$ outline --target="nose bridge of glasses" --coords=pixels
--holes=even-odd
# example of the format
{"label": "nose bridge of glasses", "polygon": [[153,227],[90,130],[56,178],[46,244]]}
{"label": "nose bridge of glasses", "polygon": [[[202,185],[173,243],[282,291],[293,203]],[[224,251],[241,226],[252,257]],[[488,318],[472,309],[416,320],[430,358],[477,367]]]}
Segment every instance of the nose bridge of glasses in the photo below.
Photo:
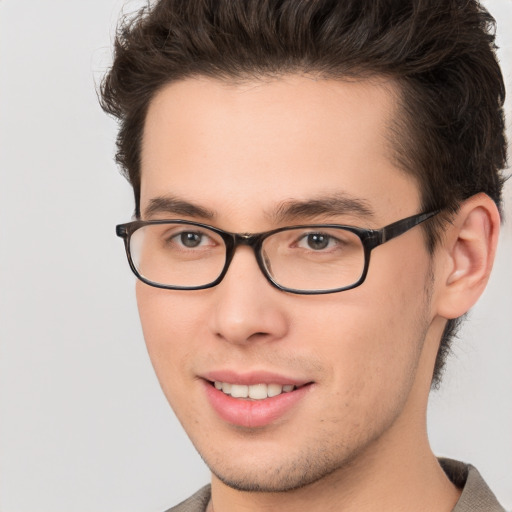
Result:
{"label": "nose bridge of glasses", "polygon": [[249,246],[255,250],[258,246],[262,237],[262,234],[241,233],[239,234],[234,234],[234,249],[241,245]]}
{"label": "nose bridge of glasses", "polygon": [[236,249],[240,246],[246,246],[252,249],[258,265],[265,275],[265,271],[262,265],[261,258],[259,252],[265,233],[254,234],[248,233],[233,233],[231,238],[232,244],[227,244],[226,267],[229,266],[234,256]]}

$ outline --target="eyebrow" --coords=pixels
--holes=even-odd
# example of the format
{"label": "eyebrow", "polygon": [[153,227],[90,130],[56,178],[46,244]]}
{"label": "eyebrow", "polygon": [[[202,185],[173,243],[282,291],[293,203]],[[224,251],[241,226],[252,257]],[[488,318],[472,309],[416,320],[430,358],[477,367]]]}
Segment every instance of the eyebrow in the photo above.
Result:
{"label": "eyebrow", "polygon": [[160,196],[151,199],[148,205],[144,210],[144,217],[149,218],[157,214],[166,214],[193,217],[198,217],[210,220],[215,217],[215,213],[212,211],[200,206],[173,196]]}
{"label": "eyebrow", "polygon": [[276,223],[280,223],[305,218],[309,218],[328,215],[332,216],[347,215],[351,214],[359,217],[371,219],[375,216],[374,210],[366,200],[352,197],[344,193],[336,193],[336,194],[301,201],[293,200],[289,200],[282,203],[272,212],[270,216]]}
{"label": "eyebrow", "polygon": [[[267,212],[265,216],[275,223],[282,223],[300,219],[308,219],[320,216],[326,216],[355,215],[359,217],[371,219],[375,214],[374,210],[366,200],[352,197],[345,193],[337,193],[331,195],[302,200],[291,199],[281,202],[269,213]],[[152,198],[144,211],[144,218],[150,218],[157,214],[168,214],[174,216],[183,216],[213,220],[216,216],[216,212],[174,196],[169,195]]]}

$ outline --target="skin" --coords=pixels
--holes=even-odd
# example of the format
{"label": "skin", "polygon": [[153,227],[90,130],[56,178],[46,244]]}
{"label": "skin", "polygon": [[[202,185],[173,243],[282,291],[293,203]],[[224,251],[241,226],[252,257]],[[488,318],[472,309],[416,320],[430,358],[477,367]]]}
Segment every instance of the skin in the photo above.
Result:
{"label": "skin", "polygon": [[[226,277],[217,287],[199,291],[166,291],[137,282],[137,299],[147,347],[163,391],[190,438],[212,471],[212,500],[215,511],[254,510],[452,510],[460,492],[448,481],[429,448],[426,431],[426,407],[437,347],[446,319],[461,315],[480,295],[490,270],[496,234],[497,213],[483,196],[464,206],[432,258],[426,251],[422,230],[418,227],[374,250],[367,279],[360,287],[340,293],[316,296],[294,295],[274,289],[260,272],[250,247],[238,248]],[[291,224],[331,222],[375,229],[421,211],[417,183],[394,165],[386,129],[396,112],[394,84],[383,81],[341,82],[301,76],[287,76],[272,80],[231,84],[211,79],[189,79],[169,85],[154,96],[147,115],[142,148],[141,218],[186,219],[209,223],[226,231],[255,233]],[[250,372],[267,371],[310,383],[308,391],[293,407],[270,424],[255,428],[232,425],[219,417],[206,397],[204,375],[214,371]],[[372,216],[348,210],[278,219],[269,214],[288,200],[310,201],[336,193],[362,201],[374,211]],[[147,211],[154,200],[172,195],[206,211]],[[479,260],[470,240],[477,235],[488,242],[480,244]]]}

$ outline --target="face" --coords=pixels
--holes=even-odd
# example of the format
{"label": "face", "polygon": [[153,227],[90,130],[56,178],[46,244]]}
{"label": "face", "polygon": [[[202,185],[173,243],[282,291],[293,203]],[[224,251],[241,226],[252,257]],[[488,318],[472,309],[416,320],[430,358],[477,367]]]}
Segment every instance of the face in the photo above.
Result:
{"label": "face", "polygon": [[[191,291],[162,290],[137,282],[137,297],[146,344],[163,391],[195,446],[218,479],[238,489],[286,490],[314,482],[372,454],[385,453],[385,446],[400,443],[423,424],[428,383],[424,347],[431,337],[430,262],[419,227],[373,250],[368,276],[362,286],[342,293],[309,296],[286,293],[271,286],[259,269],[252,248],[240,246],[223,281],[211,289]],[[419,212],[420,199],[416,183],[394,165],[386,129],[395,112],[393,85],[382,82],[343,82],[288,76],[275,80],[230,84],[210,79],[189,79],[169,85],[154,98],[147,113],[142,152],[141,210],[143,219],[182,219],[203,222],[231,232],[255,233],[289,225],[327,222],[375,229]],[[236,398],[215,387],[215,383],[236,395],[248,389],[255,398]]]}

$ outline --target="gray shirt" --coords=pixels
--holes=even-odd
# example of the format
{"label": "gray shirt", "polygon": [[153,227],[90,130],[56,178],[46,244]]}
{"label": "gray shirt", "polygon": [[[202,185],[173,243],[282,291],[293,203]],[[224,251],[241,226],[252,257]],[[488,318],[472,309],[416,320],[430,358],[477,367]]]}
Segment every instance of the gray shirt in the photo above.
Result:
{"label": "gray shirt", "polygon": [[[449,459],[439,459],[440,464],[447,475],[456,486],[462,489],[462,493],[457,503],[452,512],[506,512],[504,508],[499,504],[495,496],[489,488],[477,470],[473,466]],[[180,504],[166,511],[167,512],[205,512],[211,496],[210,484],[201,489],[192,496]]]}

